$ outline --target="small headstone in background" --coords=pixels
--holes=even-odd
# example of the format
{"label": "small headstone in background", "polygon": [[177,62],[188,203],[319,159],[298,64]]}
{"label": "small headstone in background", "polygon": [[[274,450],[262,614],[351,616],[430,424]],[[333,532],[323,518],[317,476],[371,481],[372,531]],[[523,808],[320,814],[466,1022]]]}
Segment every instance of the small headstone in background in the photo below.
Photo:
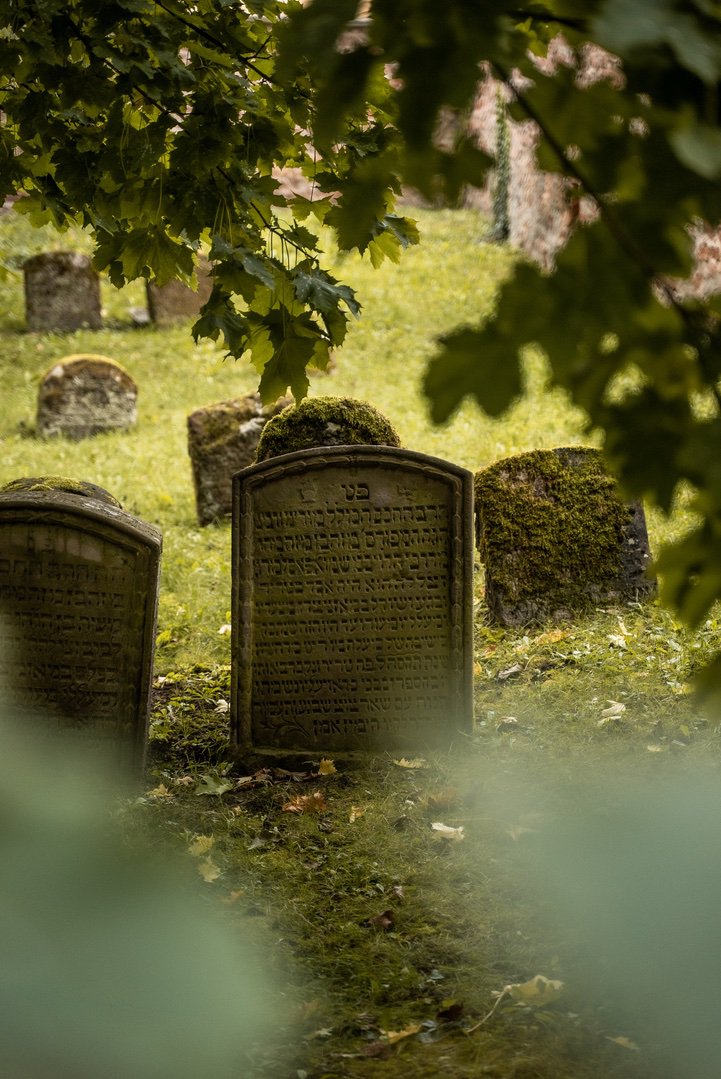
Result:
{"label": "small headstone in background", "polygon": [[503,460],[475,474],[476,540],[485,569],[485,596],[491,620],[509,626],[569,618],[593,606],[643,599],[655,593],[656,583],[646,573],[650,555],[644,511],[640,502],[627,503],[622,499],[615,480],[605,470],[600,453],[592,448],[573,447],[531,452]]}
{"label": "small headstone in background", "polygon": [[209,261],[202,256],[196,268],[197,291],[178,280],[172,280],[161,286],[148,282],[146,286],[146,294],[150,321],[159,326],[167,326],[191,318],[197,318],[201,308],[208,300],[212,291],[213,281]]}
{"label": "small headstone in background", "polygon": [[14,715],[28,722],[49,722],[76,734],[83,743],[101,746],[116,754],[122,764],[140,768],[144,761],[156,623],[161,537],[158,530],[124,512],[111,495],[96,486],[62,478],[39,477],[15,481],[0,490],[0,697]]}
{"label": "small headstone in background", "polygon": [[91,354],[79,354],[65,357],[54,364],[44,377],[39,387],[36,428],[38,436],[43,438],[59,435],[78,440],[106,431],[125,430],[134,426],[137,420],[137,386],[129,374],[115,361],[103,356]]}
{"label": "small headstone in background", "polygon": [[59,332],[72,331],[83,328],[98,329],[102,328],[99,276],[92,267],[90,258],[86,255],[74,252],[51,252],[37,255],[26,260],[23,266],[26,310],[26,322],[28,330],[42,332]]}
{"label": "small headstone in background", "polygon": [[188,450],[192,467],[198,522],[202,526],[232,515],[232,479],[234,474],[254,462],[259,439],[267,421],[291,403],[291,398],[283,397],[273,405],[263,406],[260,395],[256,393],[242,398],[217,403],[197,410],[188,416]]}
{"label": "small headstone in background", "polygon": [[263,431],[257,450],[257,461],[261,462],[274,457],[299,450],[323,446],[353,445],[400,446],[400,439],[392,424],[383,414],[367,403],[348,398],[328,397],[305,398],[300,404],[287,407],[267,424]]}
{"label": "small headstone in background", "polygon": [[233,480],[232,723],[235,738],[240,744],[305,751],[364,750],[422,752],[425,748],[447,746],[472,727],[472,476],[468,471],[432,457],[392,447],[358,446],[311,449],[279,456],[239,472]]}

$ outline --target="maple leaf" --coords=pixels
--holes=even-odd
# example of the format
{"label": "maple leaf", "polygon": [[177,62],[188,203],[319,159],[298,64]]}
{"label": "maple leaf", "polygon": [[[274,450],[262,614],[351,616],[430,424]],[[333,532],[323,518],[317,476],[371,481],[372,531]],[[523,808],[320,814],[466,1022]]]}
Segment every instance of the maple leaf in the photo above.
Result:
{"label": "maple leaf", "polygon": [[358,819],[366,813],[366,807],[356,806],[352,806],[349,815],[349,823],[354,823]]}
{"label": "maple leaf", "polygon": [[282,812],[291,812],[301,814],[305,813],[310,814],[320,813],[325,811],[327,807],[327,802],[324,794],[320,791],[316,791],[311,794],[305,795],[298,795],[282,806]]}
{"label": "maple leaf", "polygon": [[213,862],[211,858],[207,858],[197,864],[198,872],[204,881],[211,883],[218,879],[221,874],[220,868]]}
{"label": "maple leaf", "polygon": [[421,1029],[421,1024],[410,1024],[409,1026],[400,1031],[388,1031],[381,1029],[381,1032],[387,1040],[389,1044],[394,1044],[401,1040],[419,1033]]}
{"label": "maple leaf", "polygon": [[155,788],[147,792],[147,796],[153,798],[171,798],[173,793],[166,787],[164,783],[161,783]]}
{"label": "maple leaf", "polygon": [[461,841],[465,838],[463,826],[455,827],[449,826],[441,822],[435,822],[431,824],[431,829],[443,838],[450,841]]}
{"label": "maple leaf", "polygon": [[318,775],[328,775],[335,774],[337,771],[333,760],[323,758],[318,765]]}
{"label": "maple leaf", "polygon": [[409,759],[405,758],[395,759],[392,761],[396,766],[407,769],[422,769],[428,767],[427,760],[420,758]]}
{"label": "maple leaf", "polygon": [[195,857],[199,857],[207,853],[215,845],[215,839],[213,836],[201,835],[197,835],[188,847],[188,852]]}

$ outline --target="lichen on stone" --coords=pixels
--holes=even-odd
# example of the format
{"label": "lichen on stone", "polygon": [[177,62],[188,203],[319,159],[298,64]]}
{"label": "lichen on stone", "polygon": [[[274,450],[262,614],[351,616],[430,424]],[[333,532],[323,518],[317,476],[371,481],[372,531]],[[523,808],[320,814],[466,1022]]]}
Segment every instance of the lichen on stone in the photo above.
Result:
{"label": "lichen on stone", "polygon": [[303,400],[300,404],[288,407],[268,422],[263,431],[258,447],[256,459],[259,462],[298,450],[324,446],[357,445],[377,445],[400,446],[400,438],[391,423],[377,410],[367,403],[348,398],[318,397]]}
{"label": "lichen on stone", "polygon": [[93,498],[118,508],[122,508],[120,502],[105,489],[88,481],[74,479],[61,476],[41,476],[37,477],[24,477],[11,481],[0,487],[0,493],[18,493],[22,492],[47,493],[58,491],[80,496]]}
{"label": "lichen on stone", "polygon": [[475,475],[476,526],[477,544],[486,570],[486,598],[492,619],[511,625],[569,616],[594,604],[621,600],[653,592],[654,584],[644,573],[650,554],[641,506],[624,502],[613,478],[605,471],[599,450],[575,447],[531,452],[503,460]]}

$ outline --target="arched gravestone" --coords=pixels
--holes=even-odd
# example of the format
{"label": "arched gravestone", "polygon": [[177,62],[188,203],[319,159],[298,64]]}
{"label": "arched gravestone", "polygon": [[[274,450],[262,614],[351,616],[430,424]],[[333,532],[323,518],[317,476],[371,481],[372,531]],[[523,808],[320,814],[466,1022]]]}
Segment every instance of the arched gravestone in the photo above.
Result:
{"label": "arched gravestone", "polygon": [[110,494],[92,485],[52,478],[17,481],[0,491],[0,697],[21,717],[49,720],[76,733],[83,742],[107,747],[125,765],[141,769],[144,760],[155,635],[161,540],[160,532],[123,511]]}
{"label": "arched gravestone", "polygon": [[392,447],[340,446],[296,451],[244,469],[234,479],[233,521],[232,678],[233,737],[241,744],[304,750],[417,750],[448,745],[472,724],[472,475],[462,468],[421,454]]}
{"label": "arched gravestone", "polygon": [[74,331],[81,328],[100,329],[102,325],[99,278],[92,266],[90,258],[86,255],[74,252],[48,252],[28,258],[23,265],[24,277],[27,328],[31,331],[50,332]]}
{"label": "arched gravestone", "polygon": [[239,471],[253,462],[262,431],[267,422],[290,403],[290,398],[284,397],[271,405],[263,406],[259,393],[254,393],[242,398],[215,403],[196,410],[187,417],[188,451],[191,463],[198,521],[202,527],[232,514],[232,478]]}
{"label": "arched gravestone", "polygon": [[146,295],[149,318],[156,325],[163,327],[191,318],[197,318],[201,308],[208,300],[212,292],[213,282],[211,264],[207,258],[201,257],[196,267],[197,289],[192,288],[179,280],[172,280],[163,285],[147,282],[146,287]]}
{"label": "arched gravestone", "polygon": [[509,626],[567,618],[596,605],[642,599],[655,593],[656,582],[646,574],[650,554],[644,511],[640,502],[625,503],[612,476],[607,473],[598,450],[578,447],[534,451],[499,461],[475,475],[476,540],[485,572],[485,596],[491,620]]}
{"label": "arched gravestone", "polygon": [[94,354],[78,354],[65,357],[53,364],[40,383],[38,394],[36,429],[38,436],[45,438],[59,435],[78,440],[108,431],[131,429],[137,421],[137,387],[133,379],[123,367],[108,357]]}

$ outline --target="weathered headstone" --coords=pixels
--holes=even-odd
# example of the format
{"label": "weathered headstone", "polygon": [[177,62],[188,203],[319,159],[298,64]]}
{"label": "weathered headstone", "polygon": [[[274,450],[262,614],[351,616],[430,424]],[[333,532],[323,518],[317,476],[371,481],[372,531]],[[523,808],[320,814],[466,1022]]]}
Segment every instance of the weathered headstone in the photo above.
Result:
{"label": "weathered headstone", "polygon": [[566,618],[595,605],[641,599],[655,593],[655,581],[646,574],[650,556],[644,511],[640,502],[626,503],[620,495],[615,481],[604,469],[600,453],[593,449],[575,447],[531,452],[497,462],[475,476],[476,540],[485,569],[485,596],[491,620],[509,626]]}
{"label": "weathered headstone", "polygon": [[137,386],[129,374],[113,360],[99,355],[81,354],[66,357],[56,362],[44,377],[39,387],[36,428],[38,436],[45,437],[59,435],[78,440],[106,431],[125,430],[134,426],[137,420]]}
{"label": "weathered headstone", "polygon": [[0,695],[20,718],[49,721],[73,732],[85,743],[100,746],[116,754],[122,764],[140,768],[144,759],[155,634],[161,536],[156,529],[124,512],[107,492],[95,486],[48,476],[14,482],[0,491]]}
{"label": "weathered headstone", "polygon": [[201,308],[208,300],[212,291],[213,281],[209,261],[205,258],[200,258],[196,271],[198,288],[194,289],[178,280],[172,280],[163,285],[147,282],[146,292],[149,316],[153,323],[160,326],[167,326],[191,318],[197,318]]}
{"label": "weathered headstone", "polygon": [[472,476],[465,469],[418,453],[390,447],[344,446],[295,452],[246,468],[233,479],[232,715],[234,736],[240,744],[303,750],[415,750],[448,745],[472,724]]}
{"label": "weathered headstone", "polygon": [[354,445],[376,445],[400,446],[400,439],[394,427],[384,415],[368,403],[350,398],[323,396],[303,399],[299,404],[287,407],[270,421],[263,430],[258,446],[256,460],[260,462],[273,457],[303,449],[321,446]]}
{"label": "weathered headstone", "polygon": [[102,327],[99,277],[92,267],[90,258],[86,255],[74,252],[51,252],[37,255],[27,259],[23,265],[27,327],[29,331],[50,332],[74,331],[81,328],[98,329]]}
{"label": "weathered headstone", "polygon": [[258,393],[243,398],[220,402],[197,410],[188,416],[188,450],[192,467],[198,522],[202,526],[232,515],[232,478],[234,474],[254,462],[259,439],[266,422],[290,403],[290,399],[286,397],[269,406],[264,406]]}

